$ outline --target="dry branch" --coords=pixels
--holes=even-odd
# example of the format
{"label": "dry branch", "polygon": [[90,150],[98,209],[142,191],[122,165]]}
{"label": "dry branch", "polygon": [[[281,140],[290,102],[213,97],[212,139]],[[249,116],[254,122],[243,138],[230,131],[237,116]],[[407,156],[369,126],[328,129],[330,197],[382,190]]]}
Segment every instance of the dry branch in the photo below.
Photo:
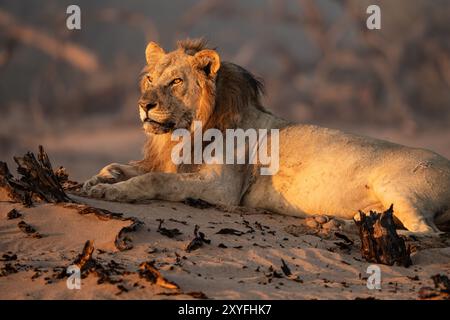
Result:
{"label": "dry branch", "polygon": [[205,238],[205,234],[201,232],[199,232],[199,226],[197,225],[195,225],[194,230],[194,238],[187,246],[185,250],[186,252],[190,252],[195,250],[203,246],[204,243],[209,244],[212,242],[210,240]]}
{"label": "dry branch", "polygon": [[144,278],[153,284],[155,284],[163,288],[172,289],[179,289],[179,286],[175,283],[168,280],[164,278],[161,274],[156,268],[152,262],[144,262],[140,264],[139,269],[139,273],[142,278]]}
{"label": "dry branch", "polygon": [[450,281],[448,277],[440,274],[437,274],[431,277],[434,283],[434,288],[428,287],[422,287],[419,291],[419,298],[422,299],[445,300],[450,300]]}
{"label": "dry branch", "polygon": [[3,189],[5,191],[8,198],[15,202],[19,202],[23,204],[27,207],[32,206],[32,193],[28,190],[27,185],[20,181],[16,180],[10,172],[6,163],[0,161],[0,189]]}
{"label": "dry branch", "polygon": [[379,263],[388,265],[392,265],[396,264],[400,266],[409,267],[412,263],[410,256],[410,248],[406,246],[404,239],[398,236],[393,218],[393,204],[386,212],[378,213],[371,211],[367,216],[364,212],[360,211],[360,221],[354,221],[358,227],[361,240],[361,254],[368,262]]}
{"label": "dry branch", "polygon": [[93,241],[89,240],[88,239],[85,244],[81,254],[77,257],[73,263],[73,264],[78,266],[80,268],[81,272],[84,272],[92,261],[93,260],[92,255],[94,251],[94,246]]}
{"label": "dry branch", "polygon": [[26,206],[32,206],[32,200],[43,200],[50,203],[68,202],[72,202],[65,192],[61,185],[60,180],[53,170],[48,156],[41,145],[39,151],[37,159],[32,152],[28,152],[22,157],[13,157],[18,166],[17,171],[21,176],[20,179],[15,179],[4,162],[0,162],[0,188],[6,191],[9,198],[13,201],[22,203]]}

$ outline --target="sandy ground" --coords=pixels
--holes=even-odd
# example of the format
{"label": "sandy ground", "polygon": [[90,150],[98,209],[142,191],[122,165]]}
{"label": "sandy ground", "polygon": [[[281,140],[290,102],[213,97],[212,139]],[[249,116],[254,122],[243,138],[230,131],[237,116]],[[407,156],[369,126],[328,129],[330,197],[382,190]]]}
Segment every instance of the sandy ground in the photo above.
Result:
{"label": "sandy ground", "polygon": [[[334,220],[322,225],[326,218],[306,219],[245,210],[222,211],[216,208],[198,208],[179,203],[156,201],[145,204],[124,204],[74,197],[79,202],[121,213],[126,217],[135,217],[144,223],[137,230],[127,234],[134,248],[120,252],[113,243],[120,229],[129,225],[131,221],[103,220],[92,214],[80,215],[77,210],[51,204],[39,204],[31,208],[5,201],[0,202],[0,261],[0,299],[192,299],[202,293],[212,299],[351,299],[372,297],[379,299],[417,299],[419,288],[433,285],[430,275],[450,273],[450,246],[448,238],[437,239],[425,238],[418,241],[408,240],[414,251],[412,255],[413,265],[409,268],[381,265],[382,290],[369,290],[366,285],[368,263],[361,259],[359,238],[353,223]],[[109,281],[99,284],[99,276],[93,273],[81,280],[81,290],[68,290],[65,279],[58,279],[57,275],[74,261],[87,240],[93,240],[95,249],[93,258],[119,272]],[[153,262],[164,277],[178,285],[180,289],[166,289],[151,283],[136,272],[140,262]],[[185,250],[192,239],[195,224],[210,242],[191,252]],[[43,238],[36,238],[21,231],[18,226],[19,221],[24,221],[36,229]],[[158,231],[159,219],[164,219],[163,228],[178,229],[179,234],[171,238]],[[8,220],[7,213],[14,208],[23,216]],[[346,245],[345,241],[336,237],[335,231],[345,235],[355,243]],[[287,276],[281,270],[283,259],[293,275]],[[233,229],[234,234],[220,234],[220,229]]]}

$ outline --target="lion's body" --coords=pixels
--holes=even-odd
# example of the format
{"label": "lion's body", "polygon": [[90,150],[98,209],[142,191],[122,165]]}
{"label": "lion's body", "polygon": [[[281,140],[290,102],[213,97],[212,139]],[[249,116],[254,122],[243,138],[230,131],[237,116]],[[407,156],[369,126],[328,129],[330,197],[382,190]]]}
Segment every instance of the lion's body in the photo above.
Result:
{"label": "lion's body", "polygon": [[343,218],[350,219],[360,210],[366,211],[371,210],[383,211],[393,204],[396,216],[407,229],[414,231],[430,231],[434,226],[433,219],[437,213],[442,213],[450,207],[450,161],[430,151],[410,148],[384,141],[348,134],[335,130],[306,125],[293,125],[280,130],[280,169],[275,176],[259,176],[249,189],[243,200],[243,205],[251,207],[259,207],[285,214],[296,215],[327,214]]}
{"label": "lion's body", "polygon": [[[283,214],[301,216],[315,214],[326,214],[348,219],[353,217],[359,210],[375,210],[382,211],[394,204],[395,215],[408,230],[419,232],[437,231],[434,220],[439,215],[449,221],[450,209],[450,161],[430,151],[405,147],[397,144],[310,125],[292,124],[269,113],[261,105],[259,99],[261,84],[247,71],[230,63],[219,63],[217,54],[211,50],[204,50],[201,42],[182,44],[177,51],[166,54],[156,45],[152,43],[147,47],[148,72],[153,82],[143,87],[143,100],[146,104],[140,108],[141,119],[149,136],[143,160],[127,165],[112,164],[106,167],[96,176],[84,184],[88,195],[119,201],[142,201],[152,199],[179,201],[189,198],[199,198],[215,204],[232,206],[239,205],[266,209]],[[173,145],[170,128],[189,128],[194,118],[205,122],[207,128],[279,129],[279,171],[274,175],[259,175],[255,165],[174,165],[170,157]],[[168,79],[167,74],[183,78],[183,84],[172,87],[158,83],[153,79]]]}

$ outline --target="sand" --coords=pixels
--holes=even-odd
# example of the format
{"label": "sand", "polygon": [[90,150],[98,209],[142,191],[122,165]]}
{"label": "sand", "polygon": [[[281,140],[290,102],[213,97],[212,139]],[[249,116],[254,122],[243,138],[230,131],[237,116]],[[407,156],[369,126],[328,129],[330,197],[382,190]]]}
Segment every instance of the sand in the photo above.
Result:
{"label": "sand", "polygon": [[[122,228],[128,226],[132,222],[111,219],[103,220],[92,214],[80,215],[77,210],[53,204],[37,204],[31,208],[6,201],[0,201],[0,260],[9,260],[15,254],[17,259],[9,261],[0,261],[0,283],[0,299],[192,299],[202,297],[214,299],[348,299],[365,298],[388,299],[417,299],[419,289],[424,286],[433,287],[432,274],[450,274],[450,246],[448,238],[421,238],[417,241],[407,240],[413,249],[412,259],[413,265],[409,268],[381,265],[381,290],[367,289],[367,268],[370,264],[361,259],[359,237],[352,222],[337,221],[324,225],[314,222],[328,219],[322,216],[314,220],[246,210],[232,210],[228,212],[214,208],[199,208],[180,203],[153,201],[147,204],[132,204],[114,203],[71,196],[78,202],[124,214],[124,217],[135,217],[144,223],[136,230],[127,234],[134,248],[120,252],[114,244],[115,237]],[[75,260],[87,240],[94,240],[94,259],[105,266],[113,260],[120,274],[112,276],[112,281],[98,284],[99,276],[93,273],[81,280],[81,289],[68,290],[65,279],[58,279],[57,275]],[[178,285],[180,289],[166,289],[140,277],[137,271],[141,262],[152,262],[164,277]],[[192,239],[195,224],[210,242],[191,252],[184,251]],[[22,220],[35,228],[42,238],[36,238],[21,231],[17,225]],[[163,228],[178,229],[180,234],[170,238],[158,231],[159,219],[164,219]],[[335,232],[347,235],[355,244],[341,247],[335,243],[346,242],[335,236]],[[7,213],[15,207],[22,216],[15,219],[7,219]],[[281,269],[283,259],[292,273],[289,277]],[[224,228],[236,230],[231,234],[216,234]],[[6,264],[15,268],[17,272],[8,274]],[[335,229],[323,228],[333,224]]]}

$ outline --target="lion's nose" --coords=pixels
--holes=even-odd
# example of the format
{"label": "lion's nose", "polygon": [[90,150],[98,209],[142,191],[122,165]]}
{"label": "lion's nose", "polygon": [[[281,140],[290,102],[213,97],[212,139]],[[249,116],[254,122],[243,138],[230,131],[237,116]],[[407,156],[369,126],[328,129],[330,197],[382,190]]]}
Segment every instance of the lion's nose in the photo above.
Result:
{"label": "lion's nose", "polygon": [[157,105],[157,103],[155,102],[145,101],[141,100],[140,102],[139,100],[139,106],[144,110],[147,112],[152,109],[156,107]]}

